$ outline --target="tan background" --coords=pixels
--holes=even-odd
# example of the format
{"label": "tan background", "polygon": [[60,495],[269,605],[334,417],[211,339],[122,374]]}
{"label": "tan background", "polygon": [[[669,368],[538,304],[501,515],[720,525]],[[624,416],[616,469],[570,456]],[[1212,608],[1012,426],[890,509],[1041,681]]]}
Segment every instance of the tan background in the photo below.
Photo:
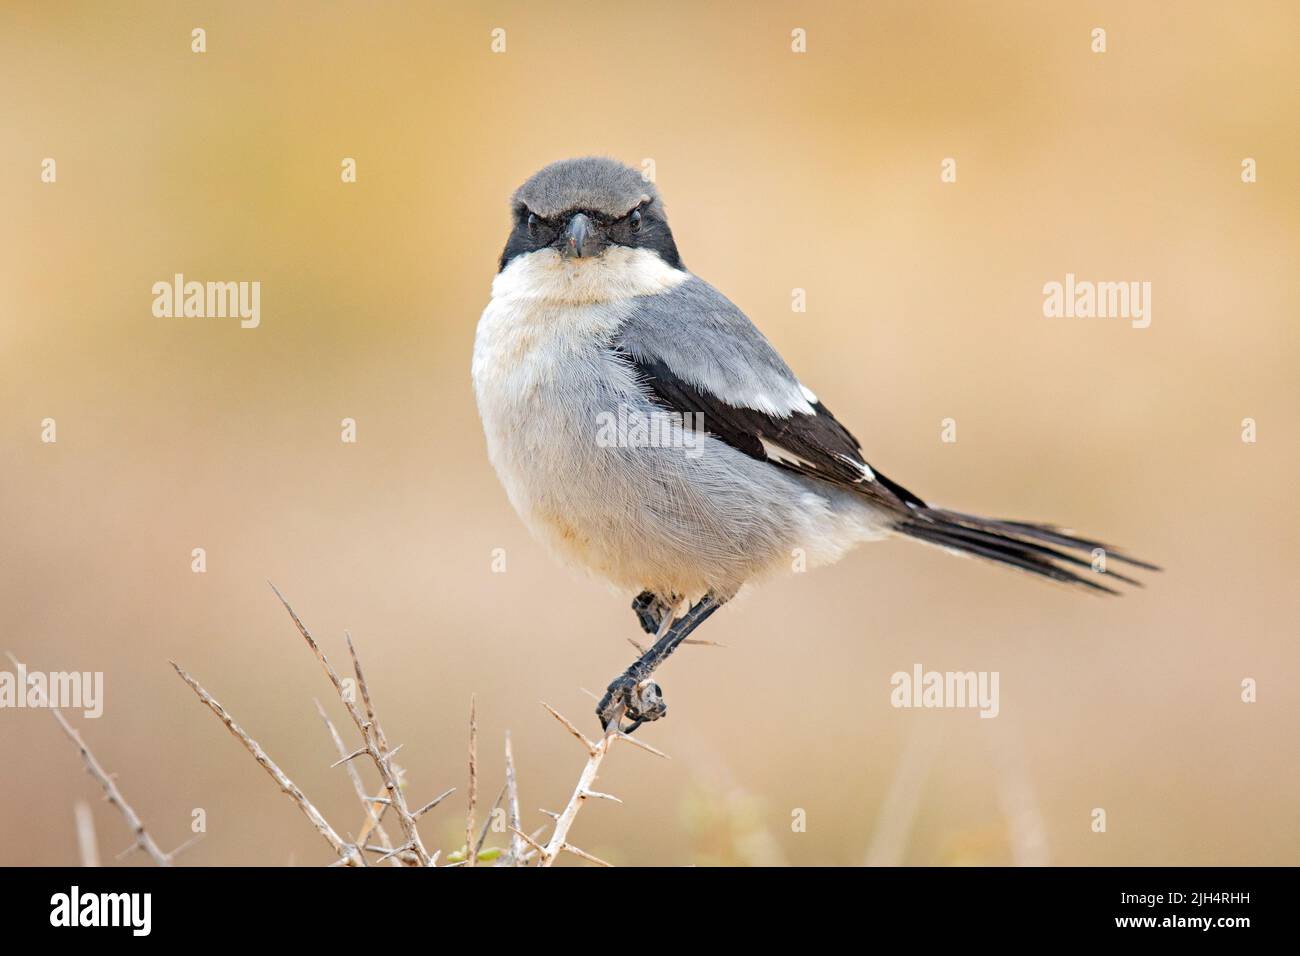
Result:
{"label": "tan background", "polygon": [[[866,446],[870,461],[926,497],[973,511],[1069,523],[1167,565],[1143,594],[1097,600],[899,541],[863,549],[833,568],[777,581],[722,612],[701,632],[729,649],[688,648],[662,672],[673,715],[644,736],[675,759],[617,750],[600,782],[627,802],[591,806],[574,831],[578,844],[618,862],[862,863],[906,753],[935,755],[897,820],[915,819],[900,858],[908,863],[1010,863],[1040,818],[1047,860],[1083,864],[1300,863],[1297,751],[1297,294],[1300,16],[1293,4],[536,4],[5,4],[0,14],[0,593],[5,645],[36,669],[106,671],[105,716],[76,722],[164,846],[186,839],[191,808],[206,808],[210,832],[189,863],[322,864],[329,850],[167,667],[169,657],[192,669],[344,830],[360,818],[310,701],[330,690],[265,583],[275,580],[338,659],[345,628],[359,640],[390,736],[404,743],[414,800],[464,782],[465,716],[477,692],[487,799],[501,786],[501,734],[514,731],[527,823],[564,801],[582,756],[536,701],[545,698],[590,728],[587,696],[630,660],[628,600],[557,566],[516,520],[487,463],[468,378],[471,341],[506,233],[508,193],[542,163],[582,153],[653,159],[685,262],[742,306]],[[72,803],[98,793],[47,713],[0,711],[0,864],[76,862]],[[913,665],[1001,671],[1001,717],[890,708],[888,675]],[[1153,326],[1041,317],[1041,286],[1065,276],[1153,283]],[[220,319],[154,319],[149,286],[178,272],[197,280],[261,280],[262,328]],[[458,794],[428,827],[429,843],[454,850],[464,829]],[[105,855],[129,842],[111,808],[94,803]],[[338,182],[343,156],[358,159],[359,183]],[[341,418],[358,419],[359,444],[339,442]],[[942,157],[958,158],[958,183],[938,182]],[[489,53],[489,30],[507,28],[508,53]],[[58,159],[58,184],[39,183],[43,157]],[[789,52],[791,28],[808,30],[808,54]],[[1259,160],[1258,184],[1238,180],[1244,156]],[[1092,54],[1088,31],[1107,28],[1109,52]],[[208,29],[207,54],[189,52],[192,27]],[[191,548],[207,548],[209,572],[190,573]],[[1091,808],[1108,810],[1108,833],[1089,832]],[[791,313],[791,288],[808,289],[808,313]],[[942,418],[958,420],[958,443],[939,442]],[[1238,701],[1245,677],[1259,681],[1259,703]],[[58,444],[39,442],[44,417],[58,420]],[[1258,420],[1258,444],[1239,440],[1245,416]],[[489,573],[496,547],[507,549],[508,574]],[[790,832],[793,809],[807,811],[807,833]]]}

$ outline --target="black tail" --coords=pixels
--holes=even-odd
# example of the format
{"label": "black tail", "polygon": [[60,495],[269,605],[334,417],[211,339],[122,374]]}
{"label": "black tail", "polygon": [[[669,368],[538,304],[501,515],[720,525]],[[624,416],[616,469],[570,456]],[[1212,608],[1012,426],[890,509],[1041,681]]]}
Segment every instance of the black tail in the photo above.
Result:
{"label": "black tail", "polygon": [[[1097,580],[1104,577],[1141,587],[1141,582],[1106,567],[1104,571],[1094,570],[1093,556],[1100,549],[1106,562],[1114,560],[1151,571],[1160,571],[1157,566],[1128,556],[1102,543],[1072,535],[1051,526],[1024,522],[989,519],[932,507],[913,507],[907,517],[902,517],[893,527],[900,533],[957,552],[975,555],[1051,579],[1112,594],[1122,593]],[[1087,552],[1090,558],[1086,559],[1069,551]],[[1088,569],[1081,573],[1071,568]]]}

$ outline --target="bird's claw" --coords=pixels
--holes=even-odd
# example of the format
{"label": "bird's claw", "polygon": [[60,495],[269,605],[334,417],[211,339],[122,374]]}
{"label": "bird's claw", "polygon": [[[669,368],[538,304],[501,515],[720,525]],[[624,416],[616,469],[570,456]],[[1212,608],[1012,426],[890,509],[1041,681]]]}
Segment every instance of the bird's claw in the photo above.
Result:
{"label": "bird's claw", "polygon": [[675,595],[666,600],[647,590],[640,593],[633,601],[631,606],[637,616],[642,628],[647,634],[656,635],[664,621],[666,615],[670,614],[680,601]]}
{"label": "bird's claw", "polygon": [[[666,715],[667,707],[661,687],[649,677],[639,679],[631,668],[609,685],[596,710],[603,730],[608,731],[612,723],[620,733],[630,733],[643,723],[660,719]],[[631,721],[630,725],[623,727],[620,720],[625,716]]]}

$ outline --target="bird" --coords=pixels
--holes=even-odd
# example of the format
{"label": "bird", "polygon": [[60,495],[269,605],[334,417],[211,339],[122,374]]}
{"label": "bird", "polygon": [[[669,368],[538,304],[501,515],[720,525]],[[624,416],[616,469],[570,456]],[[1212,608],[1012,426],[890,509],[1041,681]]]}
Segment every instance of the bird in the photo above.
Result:
{"label": "bird", "polygon": [[666,715],[668,705],[652,673],[702,623],[746,586],[791,567],[796,554],[811,567],[835,562],[860,543],[898,535],[1085,590],[1115,595],[1111,582],[1140,583],[1106,565],[1105,558],[1154,572],[1159,568],[1095,541],[1043,523],[985,518],[933,505],[868,464],[858,440],[798,377],[740,308],[683,264],[658,188],[636,169],[604,156],[553,161],[526,180],[510,197],[510,231],[474,338],[472,378],[490,462],[521,520],[558,556],[629,592],[638,622],[656,641],[609,685],[596,710],[602,726],[627,732]]}

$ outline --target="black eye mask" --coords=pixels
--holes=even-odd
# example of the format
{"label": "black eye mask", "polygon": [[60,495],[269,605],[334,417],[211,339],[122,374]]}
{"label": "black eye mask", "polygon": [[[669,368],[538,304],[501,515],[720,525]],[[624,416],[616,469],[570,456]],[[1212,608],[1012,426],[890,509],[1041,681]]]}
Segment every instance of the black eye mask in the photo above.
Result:
{"label": "black eye mask", "polygon": [[655,253],[673,268],[682,268],[680,256],[667,223],[652,200],[646,200],[621,217],[613,217],[593,209],[575,208],[553,217],[541,217],[519,202],[514,211],[514,227],[499,262],[499,272],[518,256],[549,248],[575,253],[569,235],[575,217],[582,215],[586,219],[582,225],[584,254],[597,255],[610,245],[645,249]]}

